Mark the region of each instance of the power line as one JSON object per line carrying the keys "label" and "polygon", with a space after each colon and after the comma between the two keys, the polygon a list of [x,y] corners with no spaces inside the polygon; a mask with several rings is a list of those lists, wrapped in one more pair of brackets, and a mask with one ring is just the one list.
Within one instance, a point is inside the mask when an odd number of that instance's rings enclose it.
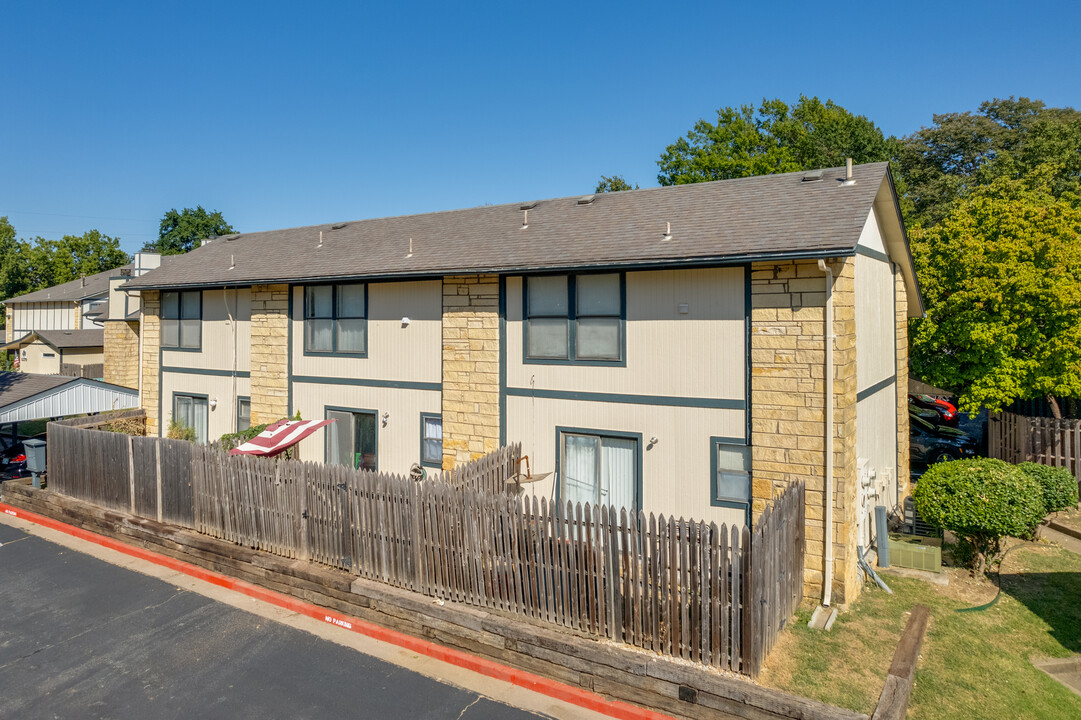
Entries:
{"label": "power line", "polygon": [[95,216],[87,215],[67,214],[51,213],[31,211],[7,210],[9,214],[22,214],[83,219],[116,220],[122,221],[147,222],[147,218],[130,218],[107,216]]}

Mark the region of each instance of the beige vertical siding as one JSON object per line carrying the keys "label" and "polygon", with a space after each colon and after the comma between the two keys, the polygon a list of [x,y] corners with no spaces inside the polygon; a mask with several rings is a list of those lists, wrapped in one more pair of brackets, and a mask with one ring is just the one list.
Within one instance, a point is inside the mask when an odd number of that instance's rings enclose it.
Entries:
{"label": "beige vertical siding", "polygon": [[234,367],[234,350],[236,371],[248,372],[250,364],[250,328],[251,308],[250,291],[246,288],[236,290],[207,290],[202,293],[201,348],[196,352],[162,349],[162,366],[167,367],[179,367],[231,371]]}
{"label": "beige vertical siding", "polygon": [[[441,360],[441,344],[442,282],[432,281],[370,283],[368,287],[367,357],[338,356],[334,357],[304,355],[304,288],[299,286],[292,288],[293,303],[292,336],[293,374],[302,376],[356,378],[397,381],[439,383],[442,377]],[[410,321],[407,326],[401,322],[406,316]]]}
{"label": "beige vertical siding", "polygon": [[[857,392],[861,398],[857,405],[857,456],[867,460],[876,476],[875,487],[878,494],[872,504],[883,504],[892,509],[897,503],[897,385],[895,294],[895,279],[892,265],[877,258],[861,254],[856,256],[856,308]],[[860,240],[860,245],[879,254],[887,252],[877,218],[872,210]],[[894,384],[885,385],[890,379]]]}
{"label": "beige vertical siding", "polygon": [[14,337],[17,338],[33,330],[66,330],[75,329],[74,322],[78,305],[71,302],[55,302],[19,303],[15,302],[10,304],[13,310],[12,314]]}
{"label": "beige vertical siding", "polygon": [[[440,393],[436,391],[363,387],[344,385],[293,383],[293,409],[300,412],[303,419],[325,419],[327,407],[358,411],[374,411],[378,418],[378,468],[383,471],[406,474],[412,464],[420,461],[421,413],[438,415],[440,411]],[[300,459],[325,462],[325,429],[320,429],[300,444]],[[381,424],[384,412],[388,414],[386,425]]]}
{"label": "beige vertical siding", "polygon": [[175,394],[184,394],[207,395],[208,399],[217,401],[216,407],[208,410],[208,440],[213,441],[225,434],[236,432],[236,396],[250,396],[249,378],[236,378],[234,391],[234,378],[228,377],[164,372],[162,376],[162,398],[163,434],[166,433],[173,416],[173,399]]}
{"label": "beige vertical siding", "polygon": [[[681,407],[678,399],[697,398],[743,402],[746,388],[745,309],[746,280],[744,267],[626,273],[626,367],[528,364],[523,361],[523,279],[517,276],[506,279],[506,328],[507,386],[512,388],[633,395],[638,402],[606,402],[509,396],[506,401],[506,440],[522,442],[535,473],[554,472],[556,463],[557,427],[642,434],[642,509],[709,521],[743,524],[744,511],[711,506],[711,436],[744,439],[747,428],[743,409]],[[553,476],[530,487],[531,492],[552,497],[559,478]],[[687,313],[680,313],[680,304],[687,305]],[[653,436],[659,441],[648,447]]]}
{"label": "beige vertical siding", "polygon": [[[711,436],[743,438],[745,430],[742,411],[589,402],[510,397],[507,401],[507,436],[509,440],[521,441],[535,474],[555,473],[557,458],[557,427],[640,434],[642,495],[642,508],[648,512],[742,525],[746,519],[743,511],[711,506]],[[527,486],[528,492],[550,498],[554,497],[558,476],[552,475],[544,480]],[[659,441],[649,448],[653,436]]]}

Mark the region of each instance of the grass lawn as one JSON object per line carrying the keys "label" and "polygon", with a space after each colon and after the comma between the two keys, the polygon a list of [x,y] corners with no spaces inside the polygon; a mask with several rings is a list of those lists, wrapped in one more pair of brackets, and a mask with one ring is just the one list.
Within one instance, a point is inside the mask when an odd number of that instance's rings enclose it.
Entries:
{"label": "grass lawn", "polygon": [[918,720],[967,718],[1046,719],[1081,718],[1081,698],[1031,665],[1030,658],[1064,657],[1081,651],[1081,556],[1049,544],[1014,541],[1016,549],[1011,550],[1003,562],[1001,579],[1003,591],[998,603],[986,611],[959,613],[955,609],[980,605],[993,599],[996,587],[988,580],[972,580],[965,571],[946,568],[951,580],[948,588],[890,575],[883,576],[894,592],[893,596],[870,586],[849,610],[840,614],[830,633],[807,629],[810,607],[801,607],[795,623],[785,632],[766,662],[760,683],[868,714],[872,714],[910,608],[919,602],[931,608],[931,624],[921,652],[908,718]]}

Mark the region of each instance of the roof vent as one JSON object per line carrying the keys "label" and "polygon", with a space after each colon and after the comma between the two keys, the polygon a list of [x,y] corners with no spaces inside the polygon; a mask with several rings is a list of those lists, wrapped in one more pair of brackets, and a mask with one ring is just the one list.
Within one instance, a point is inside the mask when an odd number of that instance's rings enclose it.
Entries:
{"label": "roof vent", "polygon": [[332,225],[331,229],[334,230],[339,230],[346,227],[349,223],[340,223],[338,224]]}
{"label": "roof vent", "polygon": [[520,210],[525,211],[535,208],[538,204],[538,202],[534,201],[532,202],[528,202],[520,205]]}
{"label": "roof vent", "polygon": [[853,159],[850,157],[846,159],[846,166],[845,177],[842,183],[843,186],[848,186],[856,184],[853,173]]}
{"label": "roof vent", "polygon": [[823,176],[823,170],[814,170],[809,172],[802,177],[802,182],[811,182],[820,181]]}
{"label": "roof vent", "polygon": [[592,194],[580,197],[577,201],[577,205],[579,206],[592,204],[594,201],[596,196]]}
{"label": "roof vent", "polygon": [[234,234],[236,235],[231,235],[224,238],[226,242],[227,241],[230,242],[235,240],[239,238],[241,234]]}

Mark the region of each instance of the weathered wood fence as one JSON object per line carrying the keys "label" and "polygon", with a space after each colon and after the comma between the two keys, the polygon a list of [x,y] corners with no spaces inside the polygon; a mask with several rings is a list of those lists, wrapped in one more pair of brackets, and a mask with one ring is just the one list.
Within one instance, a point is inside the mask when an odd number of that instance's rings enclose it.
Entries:
{"label": "weathered wood fence", "polygon": [[1013,463],[1029,461],[1051,466],[1068,468],[1081,485],[1081,420],[1023,416],[1012,413],[990,413],[988,424],[988,453],[991,457]]}
{"label": "weathered wood fence", "polygon": [[[753,531],[594,505],[564,505],[484,488],[506,488],[506,472],[517,472],[518,445],[503,449],[452,474],[441,474],[419,483],[407,477],[307,462],[236,456],[186,442],[124,436],[51,424],[49,428],[49,484],[64,494],[148,517],[158,517],[212,536],[286,557],[312,561],[436,598],[497,610],[704,664],[755,675],[802,595],[804,486],[795,484],[762,515]],[[158,453],[173,453],[160,463]]]}
{"label": "weathered wood fence", "polygon": [[102,378],[104,374],[104,364],[102,363],[85,365],[73,363],[61,363],[59,375],[66,376],[94,379]]}

